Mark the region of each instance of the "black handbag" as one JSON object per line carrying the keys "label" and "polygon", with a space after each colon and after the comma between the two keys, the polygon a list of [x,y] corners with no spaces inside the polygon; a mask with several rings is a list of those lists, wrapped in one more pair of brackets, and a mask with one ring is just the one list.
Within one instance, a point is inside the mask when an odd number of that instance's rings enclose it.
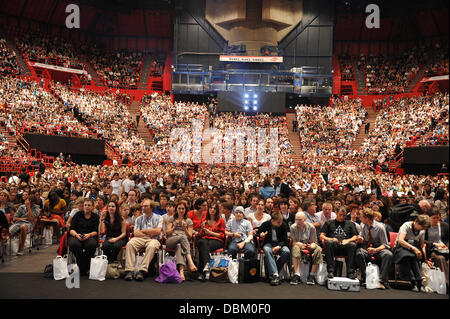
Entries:
{"label": "black handbag", "polygon": [[239,259],[239,273],[238,282],[241,283],[251,283],[256,282],[260,280],[260,264],[258,260],[256,259]]}

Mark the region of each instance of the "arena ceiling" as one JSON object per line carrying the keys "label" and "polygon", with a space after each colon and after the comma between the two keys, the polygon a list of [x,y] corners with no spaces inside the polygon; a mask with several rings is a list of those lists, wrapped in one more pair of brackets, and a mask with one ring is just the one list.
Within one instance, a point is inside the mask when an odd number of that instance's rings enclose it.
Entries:
{"label": "arena ceiling", "polygon": [[28,19],[52,25],[61,26],[65,26],[65,20],[68,14],[65,11],[67,5],[72,4],[78,4],[80,7],[80,30],[98,35],[127,36],[172,37],[172,13],[170,0],[72,0],[68,1],[62,0],[0,0],[0,12],[21,19]]}

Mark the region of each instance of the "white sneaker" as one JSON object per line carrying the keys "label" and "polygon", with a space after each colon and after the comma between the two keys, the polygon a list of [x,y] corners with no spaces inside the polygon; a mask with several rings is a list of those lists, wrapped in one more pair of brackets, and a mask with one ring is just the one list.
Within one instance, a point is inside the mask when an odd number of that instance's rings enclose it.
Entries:
{"label": "white sneaker", "polygon": [[417,286],[414,286],[412,290],[414,292],[419,292],[419,290]]}

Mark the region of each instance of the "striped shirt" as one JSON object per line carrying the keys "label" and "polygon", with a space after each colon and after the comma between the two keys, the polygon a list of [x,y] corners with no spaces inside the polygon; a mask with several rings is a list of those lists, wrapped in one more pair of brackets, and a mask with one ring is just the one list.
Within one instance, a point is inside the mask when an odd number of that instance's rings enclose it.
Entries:
{"label": "striped shirt", "polygon": [[[137,230],[141,230],[150,229],[161,228],[162,230],[163,224],[163,219],[160,215],[154,214],[152,213],[148,218],[145,214],[140,216],[136,218],[134,229]],[[159,238],[161,236],[158,236],[158,240]]]}

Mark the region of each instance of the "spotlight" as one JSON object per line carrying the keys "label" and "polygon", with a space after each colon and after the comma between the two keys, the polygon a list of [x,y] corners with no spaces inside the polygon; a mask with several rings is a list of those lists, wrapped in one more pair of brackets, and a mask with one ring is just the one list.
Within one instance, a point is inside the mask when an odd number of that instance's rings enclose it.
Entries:
{"label": "spotlight", "polygon": [[255,100],[254,99],[253,104],[257,104],[257,100]]}
{"label": "spotlight", "polygon": [[247,100],[245,100],[245,104],[248,104],[250,102]]}
{"label": "spotlight", "polygon": [[253,108],[254,111],[257,111],[257,107],[255,105]]}
{"label": "spotlight", "polygon": [[254,98],[257,98],[259,96],[256,94],[254,94]]}
{"label": "spotlight", "polygon": [[249,98],[249,95],[247,94],[245,94],[245,98]]}
{"label": "spotlight", "polygon": [[249,107],[247,106],[245,106],[245,111],[248,111],[249,109]]}

